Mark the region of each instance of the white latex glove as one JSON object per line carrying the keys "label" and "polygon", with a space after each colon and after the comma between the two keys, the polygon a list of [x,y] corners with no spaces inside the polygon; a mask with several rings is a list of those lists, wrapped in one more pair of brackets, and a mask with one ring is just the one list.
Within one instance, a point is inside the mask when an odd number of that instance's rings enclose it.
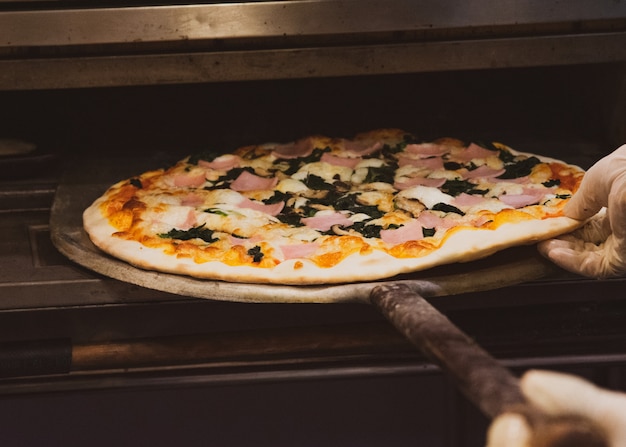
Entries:
{"label": "white latex glove", "polygon": [[565,206],[564,211],[567,216],[579,220],[591,219],[585,226],[567,235],[541,242],[538,247],[542,254],[566,270],[586,276],[598,278],[616,277],[626,275],[626,145],[623,145],[612,153],[599,161],[587,171],[579,189]]}
{"label": "white latex glove", "polygon": [[[551,416],[576,416],[590,421],[603,431],[610,447],[626,447],[626,394],[602,389],[580,378],[566,374],[544,371],[529,371],[522,378],[520,384],[523,393],[531,405]],[[522,416],[516,414],[508,413],[496,418],[489,429],[487,441],[487,447],[531,447],[531,430]]]}

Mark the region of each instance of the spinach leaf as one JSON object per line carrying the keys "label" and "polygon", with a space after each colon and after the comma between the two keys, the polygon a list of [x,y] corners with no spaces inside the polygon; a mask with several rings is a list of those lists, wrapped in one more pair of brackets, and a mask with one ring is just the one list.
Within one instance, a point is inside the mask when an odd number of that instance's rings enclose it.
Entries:
{"label": "spinach leaf", "polygon": [[486,194],[488,190],[477,189],[476,185],[466,180],[446,180],[444,184],[442,185],[441,190],[445,193],[456,197],[457,196],[464,192],[468,194],[482,195]]}
{"label": "spinach leaf", "polygon": [[393,185],[395,173],[397,166],[389,165],[384,165],[379,167],[367,167],[368,171],[366,176],[363,183],[385,182]]}
{"label": "spinach leaf", "polygon": [[216,242],[219,238],[214,238],[213,235],[214,231],[209,229],[205,228],[205,224],[186,230],[173,229],[166,233],[157,234],[162,238],[166,238],[182,240],[188,240],[198,238],[208,243]]}
{"label": "spinach leaf", "polygon": [[263,254],[260,246],[255,246],[251,248],[247,251],[248,255],[253,257],[253,262],[257,263],[261,261],[264,256],[264,252]]}
{"label": "spinach leaf", "polygon": [[463,216],[466,214],[459,209],[451,205],[443,203],[436,203],[431,209],[436,211],[440,211],[448,213],[455,213],[460,215]]}
{"label": "spinach leaf", "polygon": [[547,181],[542,183],[542,185],[546,187],[559,186],[561,182],[559,179],[551,179]]}
{"label": "spinach leaf", "polygon": [[131,185],[139,189],[142,189],[143,187],[143,186],[140,180],[136,178],[133,178],[129,180],[129,181]]}
{"label": "spinach leaf", "polygon": [[208,208],[204,210],[203,211],[207,213],[214,214],[222,216],[228,216],[228,214],[224,211],[220,209],[216,208]]}
{"label": "spinach leaf", "polygon": [[281,202],[286,202],[291,196],[287,193],[286,193],[279,191],[275,191],[273,195],[267,199],[261,201],[264,203],[270,205],[268,204],[273,204]]}
{"label": "spinach leaf", "polygon": [[426,227],[422,228],[423,237],[432,237],[436,233],[436,229],[434,228],[424,228]]}
{"label": "spinach leaf", "polygon": [[357,222],[353,224],[350,228],[356,231],[362,235],[367,238],[380,238],[380,233],[383,228],[379,225],[369,224],[368,226],[367,221],[360,221],[362,222]]}
{"label": "spinach leaf", "polygon": [[329,191],[334,189],[333,185],[328,183],[321,177],[314,174],[308,174],[304,181],[303,181],[308,188],[315,190],[329,190]]}
{"label": "spinach leaf", "polygon": [[522,177],[530,175],[533,167],[540,163],[540,160],[536,157],[532,156],[527,158],[511,164],[504,166],[505,172],[501,175],[496,178],[503,179],[513,179]]}
{"label": "spinach leaf", "polygon": [[276,216],[281,222],[294,227],[300,227],[304,225],[301,221],[302,215],[298,214],[292,210],[288,211],[282,210],[284,211]]}
{"label": "spinach leaf", "polygon": [[189,164],[197,165],[200,160],[211,162],[221,154],[215,151],[207,150],[191,155],[188,160]]}

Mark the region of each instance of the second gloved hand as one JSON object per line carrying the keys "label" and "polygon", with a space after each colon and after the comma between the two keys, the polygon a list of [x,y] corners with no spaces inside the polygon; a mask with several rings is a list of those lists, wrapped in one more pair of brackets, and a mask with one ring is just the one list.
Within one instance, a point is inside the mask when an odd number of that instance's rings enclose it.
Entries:
{"label": "second gloved hand", "polygon": [[538,244],[540,252],[564,269],[586,276],[598,278],[616,277],[626,275],[626,145],[623,145],[590,168],[584,178],[579,189],[565,207],[564,212],[569,217],[580,220],[590,219],[586,225],[570,234]]}

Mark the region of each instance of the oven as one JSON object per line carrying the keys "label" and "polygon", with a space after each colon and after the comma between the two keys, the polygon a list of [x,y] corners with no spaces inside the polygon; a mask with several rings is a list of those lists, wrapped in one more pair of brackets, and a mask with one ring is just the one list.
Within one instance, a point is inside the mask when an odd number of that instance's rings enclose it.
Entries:
{"label": "oven", "polygon": [[[141,287],[97,274],[63,257],[51,241],[50,214],[60,187],[88,182],[90,173],[126,167],[136,160],[172,161],[206,146],[230,148],[266,141],[288,141],[311,133],[345,136],[380,127],[400,127],[425,138],[448,136],[501,140],[516,149],[549,155],[586,167],[626,141],[626,4],[612,0],[520,1],[301,0],[205,3],[128,1],[4,0],[0,2],[0,142],[28,142],[36,148],[29,152],[0,157],[0,403],[4,445],[150,444],[155,445],[379,445],[482,446],[488,421],[459,394],[447,378],[370,307],[359,304],[261,304],[206,300]],[[433,298],[428,300],[516,375],[530,368],[551,368],[579,374],[609,388],[626,389],[626,299],[624,279],[590,280],[556,270],[547,277],[492,291]]]}

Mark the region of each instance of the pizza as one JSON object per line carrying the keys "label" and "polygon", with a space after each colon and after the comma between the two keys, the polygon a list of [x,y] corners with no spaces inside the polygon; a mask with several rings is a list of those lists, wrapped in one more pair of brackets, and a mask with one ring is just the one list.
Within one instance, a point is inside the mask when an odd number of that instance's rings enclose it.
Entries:
{"label": "pizza", "polygon": [[467,142],[450,137],[425,142],[399,129],[379,129],[344,139],[317,135],[286,143],[269,143],[242,147],[227,151],[208,151],[188,156],[169,168],[145,172],[112,185],[83,212],[84,229],[94,244],[106,253],[140,268],[207,279],[251,283],[292,284],[321,284],[377,280],[431,268],[438,265],[475,260],[511,246],[529,244],[573,230],[582,223],[562,215],[563,206],[580,185],[584,172],[581,168],[544,156],[516,151],[501,143]]}

